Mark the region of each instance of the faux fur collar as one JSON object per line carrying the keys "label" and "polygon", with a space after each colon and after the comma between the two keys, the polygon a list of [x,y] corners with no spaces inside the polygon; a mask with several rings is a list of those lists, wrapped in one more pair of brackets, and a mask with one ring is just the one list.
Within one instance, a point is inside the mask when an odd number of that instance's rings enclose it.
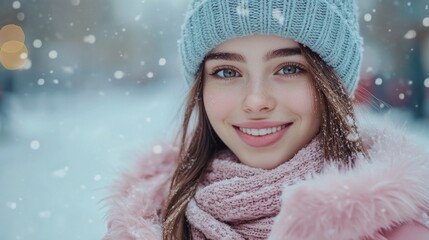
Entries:
{"label": "faux fur collar", "polygon": [[[380,229],[388,230],[398,224],[412,220],[419,220],[419,215],[429,207],[429,184],[428,153],[405,137],[409,133],[399,131],[395,132],[384,123],[371,123],[360,128],[365,143],[369,145],[371,161],[360,159],[354,169],[344,172],[332,166],[327,167],[322,174],[310,177],[306,180],[284,188],[282,199],[282,208],[277,217],[270,236],[271,240],[285,239],[302,240],[324,240],[379,239],[385,239],[377,234]],[[163,154],[157,154],[143,158],[130,171],[126,171],[112,189],[112,196],[107,200],[109,229],[103,240],[131,239],[138,240],[152,240],[161,239],[161,220],[160,211],[168,192],[169,180],[177,164],[177,148],[165,147]]]}
{"label": "faux fur collar", "polygon": [[306,180],[290,186],[285,186],[282,196],[282,208],[276,219],[270,238],[272,240],[288,239],[325,240],[339,239],[343,240],[360,239],[384,239],[380,233],[380,229],[387,231],[399,224],[419,219],[423,212],[428,210],[429,204],[429,154],[420,146],[408,141],[400,131],[381,131],[374,128],[361,129],[365,143],[370,147],[369,152],[371,161],[367,161],[363,157],[359,158],[354,169],[346,171],[342,171],[333,166],[327,166],[322,174],[310,177]]}

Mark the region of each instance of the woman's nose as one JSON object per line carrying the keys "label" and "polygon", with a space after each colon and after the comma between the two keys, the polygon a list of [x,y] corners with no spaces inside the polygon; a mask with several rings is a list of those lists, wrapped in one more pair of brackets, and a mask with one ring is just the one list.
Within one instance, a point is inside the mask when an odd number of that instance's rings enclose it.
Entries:
{"label": "woman's nose", "polygon": [[275,98],[269,88],[269,87],[262,83],[251,83],[246,86],[245,91],[245,95],[242,103],[243,109],[246,113],[260,113],[269,112],[273,110],[276,106],[276,102]]}

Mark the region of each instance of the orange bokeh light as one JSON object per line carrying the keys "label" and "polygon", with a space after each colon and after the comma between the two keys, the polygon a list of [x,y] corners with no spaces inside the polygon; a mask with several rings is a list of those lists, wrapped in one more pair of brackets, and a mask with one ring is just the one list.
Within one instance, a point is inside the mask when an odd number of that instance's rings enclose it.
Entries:
{"label": "orange bokeh light", "polygon": [[15,41],[8,41],[2,45],[0,52],[0,61],[3,66],[7,69],[10,70],[14,70],[19,69],[24,66],[27,60],[28,54],[28,50],[25,45],[21,42]]}
{"label": "orange bokeh light", "polygon": [[22,68],[26,62],[28,57],[28,50],[25,45],[25,35],[23,29],[19,26],[12,24],[10,24],[5,26],[0,29],[0,62],[6,69],[10,70],[14,70]]}
{"label": "orange bokeh light", "polygon": [[0,47],[5,43],[9,41],[16,41],[24,43],[25,41],[25,35],[23,29],[19,26],[12,24],[10,24],[5,26],[0,29]]}

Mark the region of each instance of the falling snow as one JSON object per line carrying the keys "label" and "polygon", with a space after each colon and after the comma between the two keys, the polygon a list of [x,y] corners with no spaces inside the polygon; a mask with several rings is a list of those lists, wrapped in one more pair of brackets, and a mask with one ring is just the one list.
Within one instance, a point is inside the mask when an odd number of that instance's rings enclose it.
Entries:
{"label": "falling snow", "polygon": [[6,204],[8,208],[12,209],[16,209],[17,207],[17,203],[15,202],[7,202]]}
{"label": "falling snow", "polygon": [[17,19],[20,21],[24,21],[25,17],[25,14],[23,12],[19,12],[18,14],[17,12]]}
{"label": "falling snow", "polygon": [[42,41],[39,39],[35,39],[33,42],[34,49],[35,48],[41,48],[42,46]]}
{"label": "falling snow", "polygon": [[55,59],[59,56],[58,55],[57,51],[53,50],[51,50],[48,55],[50,59]]}
{"label": "falling snow", "polygon": [[375,81],[375,84],[378,85],[382,85],[383,81],[381,78],[377,78]]}
{"label": "falling snow", "polygon": [[32,65],[32,64],[31,60],[27,58],[23,67],[22,68],[22,69],[27,70],[31,69]]}
{"label": "falling snow", "polygon": [[164,66],[166,63],[166,59],[164,58],[160,58],[159,60],[159,64],[160,66]]}
{"label": "falling snow", "polygon": [[21,7],[21,3],[18,1],[14,1],[12,5],[13,9],[19,9]]}
{"label": "falling snow", "polygon": [[20,55],[20,59],[27,59],[28,58],[28,54],[24,52],[25,53],[21,53]]}
{"label": "falling snow", "polygon": [[162,153],[163,149],[161,145],[154,145],[152,149],[153,153],[158,154]]}
{"label": "falling snow", "polygon": [[370,22],[372,19],[372,15],[368,13],[367,12],[364,16],[364,19],[366,22]]}
{"label": "falling snow", "polygon": [[55,177],[60,178],[64,178],[66,175],[69,169],[68,166],[64,166],[66,167],[53,171],[55,172],[52,172],[52,176]]}
{"label": "falling snow", "polygon": [[40,147],[40,142],[37,140],[33,140],[32,142],[31,140],[30,147],[32,150],[38,150]]}
{"label": "falling snow", "polygon": [[94,176],[94,181],[100,181],[102,179],[101,175],[98,174]]}
{"label": "falling snow", "polygon": [[347,123],[349,126],[353,126],[354,125],[354,121],[352,117],[349,115],[347,115],[346,119],[347,117]]}
{"label": "falling snow", "polygon": [[83,38],[83,40],[85,43],[94,44],[96,41],[96,37],[92,34],[88,35]]}
{"label": "falling snow", "polygon": [[69,66],[63,66],[62,68],[63,72],[70,74],[73,74],[74,72],[74,68]]}
{"label": "falling snow", "polygon": [[429,17],[425,17],[422,22],[423,26],[428,27],[429,27]]}
{"label": "falling snow", "polygon": [[37,84],[40,86],[44,85],[45,81],[44,79],[40,78],[39,80],[38,78]]}
{"label": "falling snow", "polygon": [[409,30],[404,36],[405,39],[413,39],[417,36],[417,32],[414,30]]}
{"label": "falling snow", "polygon": [[124,76],[125,75],[123,71],[118,70],[114,72],[114,77],[117,79],[122,79]]}
{"label": "falling snow", "polygon": [[350,133],[346,136],[347,140],[348,140],[352,142],[358,141],[359,139],[359,135],[356,133]]}
{"label": "falling snow", "polygon": [[48,210],[44,210],[39,212],[39,217],[43,219],[46,219],[51,217],[51,212]]}

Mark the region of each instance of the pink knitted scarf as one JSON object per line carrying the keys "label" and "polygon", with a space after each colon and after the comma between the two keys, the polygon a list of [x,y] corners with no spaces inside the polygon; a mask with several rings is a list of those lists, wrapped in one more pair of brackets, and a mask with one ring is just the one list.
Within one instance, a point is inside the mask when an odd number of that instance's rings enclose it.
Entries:
{"label": "pink knitted scarf", "polygon": [[206,174],[199,186],[194,198],[190,201],[186,210],[186,217],[191,226],[193,239],[232,239],[236,240],[243,239],[268,239],[275,216],[280,212],[280,199],[282,186],[286,184],[290,185],[298,180],[302,180],[310,174],[320,172],[324,163],[320,146],[316,138],[302,149],[290,160],[272,170],[267,170],[255,168],[239,163],[238,159],[229,151],[219,153],[210,164]]}

